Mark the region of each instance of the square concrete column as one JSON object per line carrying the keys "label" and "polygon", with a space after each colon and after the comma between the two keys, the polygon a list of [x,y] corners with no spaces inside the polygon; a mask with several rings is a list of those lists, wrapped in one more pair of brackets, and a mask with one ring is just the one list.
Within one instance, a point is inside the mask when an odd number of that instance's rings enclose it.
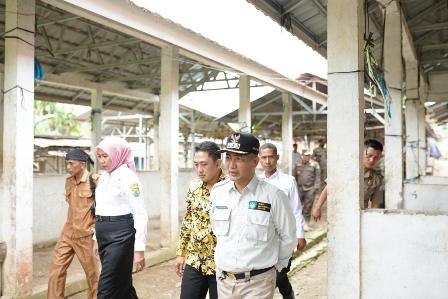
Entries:
{"label": "square concrete column", "polygon": [[241,75],[239,79],[239,105],[238,120],[241,125],[241,128],[247,128],[247,132],[251,132],[251,116],[250,93],[250,77],[246,75]]}
{"label": "square concrete column", "polygon": [[30,294],[32,289],[33,255],[32,229],[33,217],[33,172],[34,120],[33,116],[34,104],[34,84],[35,0],[7,0],[5,10],[7,11],[5,25],[5,60],[4,99],[3,164],[3,193],[0,198],[1,202],[0,220],[4,238],[7,248],[7,255],[3,267],[3,276],[4,296],[16,298]]}
{"label": "square concrete column", "polygon": [[403,179],[403,137],[402,114],[402,37],[401,10],[397,1],[392,1],[386,7],[384,43],[384,59],[385,79],[388,86],[392,101],[391,106],[391,118],[386,117],[385,130],[385,194],[386,208],[391,209],[396,209],[401,207],[402,203]]}
{"label": "square concrete column", "polygon": [[413,180],[418,179],[420,174],[419,167],[419,143],[418,126],[419,128],[418,107],[419,99],[406,99],[405,108],[406,139],[406,180]]}
{"label": "square concrete column", "polygon": [[179,217],[178,188],[178,155],[179,133],[179,106],[178,102],[179,98],[179,57],[178,48],[169,46],[162,47],[161,78],[160,115],[159,134],[160,138],[159,143],[160,168],[161,188],[162,192],[161,196],[161,221],[162,245],[167,246],[175,243],[178,237]]}
{"label": "square concrete column", "polygon": [[419,149],[419,168],[422,172],[422,175],[426,175],[427,157],[426,148],[427,144],[426,139],[426,109],[423,103],[419,102],[418,117],[418,127]]}
{"label": "square concrete column", "polygon": [[[94,159],[96,155],[95,150],[96,146],[100,143],[102,135],[102,117],[103,101],[102,96],[103,92],[99,89],[91,91],[91,155]],[[95,163],[94,167],[97,172],[99,169],[99,163]]]}
{"label": "square concrete column", "polygon": [[160,103],[158,102],[154,102],[153,115],[153,127],[154,133],[153,142],[154,158],[152,161],[152,169],[157,170],[159,170],[159,132],[160,112]]}
{"label": "square concrete column", "polygon": [[292,98],[289,93],[283,92],[282,95],[283,108],[282,119],[282,157],[283,171],[287,174],[291,174],[292,156],[293,131],[293,127],[292,120],[293,122],[292,107]]}
{"label": "square concrete column", "polygon": [[328,299],[357,299],[361,298],[360,241],[361,236],[360,221],[361,205],[363,201],[363,172],[362,168],[363,144],[364,79],[363,74],[364,67],[363,54],[363,31],[364,1],[358,0],[329,0],[327,8],[328,56],[328,120],[327,125],[328,133],[327,137],[328,165],[328,217],[329,227],[328,238],[329,242],[328,251]]}
{"label": "square concrete column", "polygon": [[406,135],[406,180],[412,180],[417,179],[422,173],[419,167],[419,148],[418,123],[419,119],[418,114],[420,100],[419,99],[419,84],[418,80],[419,76],[418,67],[418,63],[415,61],[405,61],[406,77],[406,92],[405,113]]}
{"label": "square concrete column", "polygon": [[[1,180],[3,168],[3,136],[4,110],[4,98],[3,94],[4,86],[4,74],[0,72],[0,182],[1,184]],[[1,239],[2,235],[0,230],[0,241]],[[1,188],[0,191],[1,193]]]}

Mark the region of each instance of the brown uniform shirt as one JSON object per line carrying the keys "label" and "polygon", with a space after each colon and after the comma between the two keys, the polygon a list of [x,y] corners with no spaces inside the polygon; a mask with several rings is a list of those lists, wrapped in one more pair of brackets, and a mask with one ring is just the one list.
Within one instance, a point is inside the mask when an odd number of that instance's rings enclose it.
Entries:
{"label": "brown uniform shirt", "polygon": [[317,162],[311,161],[305,163],[302,161],[298,161],[296,165],[296,170],[298,185],[303,191],[307,191],[314,188],[319,190],[321,183],[321,175],[320,168]]}
{"label": "brown uniform shirt", "polygon": [[[93,201],[93,197],[90,188],[89,176],[90,174],[86,169],[78,183],[72,175],[66,179],[65,188],[66,192],[65,194],[66,200],[69,206],[67,220],[63,229],[63,234],[71,238],[79,238],[92,235],[95,222],[94,218],[91,212],[91,208]],[[98,175],[93,175],[94,181],[96,186],[99,177]]]}
{"label": "brown uniform shirt", "polygon": [[327,157],[326,148],[325,148],[318,147],[313,150],[313,159],[318,162],[320,167],[322,168],[326,168],[327,162]]}
{"label": "brown uniform shirt", "polygon": [[[379,171],[374,169],[370,169],[364,173],[364,208],[368,208],[372,206],[378,207],[384,200],[383,177]],[[370,201],[370,206],[368,205]]]}

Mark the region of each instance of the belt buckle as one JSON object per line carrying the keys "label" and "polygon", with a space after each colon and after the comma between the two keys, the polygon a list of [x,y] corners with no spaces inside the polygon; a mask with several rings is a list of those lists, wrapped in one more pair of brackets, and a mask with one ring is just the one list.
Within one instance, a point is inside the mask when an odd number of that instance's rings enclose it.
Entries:
{"label": "belt buckle", "polygon": [[228,277],[233,280],[237,280],[235,275],[232,273],[227,272],[226,274],[227,276]]}

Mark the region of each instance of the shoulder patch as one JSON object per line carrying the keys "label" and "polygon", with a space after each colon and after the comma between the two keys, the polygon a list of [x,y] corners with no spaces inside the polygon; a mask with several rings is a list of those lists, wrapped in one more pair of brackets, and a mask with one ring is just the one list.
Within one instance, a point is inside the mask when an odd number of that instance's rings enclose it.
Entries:
{"label": "shoulder patch", "polygon": [[189,187],[189,191],[192,192],[196,190],[202,186],[203,185],[203,181],[198,178],[193,179],[190,183]]}
{"label": "shoulder patch", "polygon": [[139,184],[138,183],[134,183],[130,185],[131,192],[134,197],[139,197],[141,193],[140,190]]}

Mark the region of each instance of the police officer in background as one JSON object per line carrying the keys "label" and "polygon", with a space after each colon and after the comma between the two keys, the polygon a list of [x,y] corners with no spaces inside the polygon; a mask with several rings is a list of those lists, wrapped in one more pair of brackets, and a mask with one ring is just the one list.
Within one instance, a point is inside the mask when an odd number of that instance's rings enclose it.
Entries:
{"label": "police officer in background", "polygon": [[67,169],[70,175],[66,180],[65,185],[65,197],[68,204],[68,215],[60,237],[54,249],[51,267],[49,275],[47,298],[52,299],[61,299],[65,298],[65,285],[67,274],[67,270],[76,254],[85,272],[89,289],[88,294],[89,299],[97,298],[97,288],[99,276],[99,264],[93,253],[94,242],[92,238],[95,222],[94,216],[91,210],[92,205],[94,201],[94,189],[99,177],[98,175],[91,175],[86,168],[87,163],[94,163],[89,155],[81,149],[72,149],[66,154],[67,165]]}
{"label": "police officer in background", "polygon": [[274,294],[276,278],[276,270],[280,271],[287,266],[293,251],[297,244],[296,233],[296,223],[287,197],[283,191],[272,185],[259,179],[255,174],[255,170],[258,164],[259,140],[250,134],[241,132],[232,134],[228,137],[225,149],[225,164],[230,179],[217,183],[211,191],[212,211],[212,227],[217,239],[215,254],[216,271],[218,288],[218,295],[219,299],[234,298],[255,298],[260,299],[273,298]]}
{"label": "police officer in background", "polygon": [[308,150],[304,150],[302,157],[302,161],[298,162],[296,166],[296,171],[298,186],[300,200],[302,201],[303,209],[303,215],[307,223],[309,223],[311,215],[311,211],[313,204],[316,191],[320,190],[321,180],[321,174],[319,164],[311,159],[311,152]]}
{"label": "police officer in background", "polygon": [[327,177],[327,154],[325,146],[325,139],[322,138],[318,140],[318,147],[313,150],[313,153],[312,158],[318,163],[321,170],[321,181],[325,181]]}
{"label": "police officer in background", "polygon": [[[306,241],[304,235],[304,226],[305,222],[302,213],[302,206],[298,195],[296,179],[292,176],[281,172],[277,169],[277,164],[280,157],[277,152],[277,147],[271,143],[266,143],[261,146],[259,155],[260,159],[260,163],[264,171],[260,178],[267,182],[272,184],[284,192],[288,197],[296,222],[297,250],[302,251],[306,245]],[[295,298],[293,289],[287,275],[290,269],[291,261],[290,261],[287,267],[277,273],[276,284],[284,299],[291,299]]]}

